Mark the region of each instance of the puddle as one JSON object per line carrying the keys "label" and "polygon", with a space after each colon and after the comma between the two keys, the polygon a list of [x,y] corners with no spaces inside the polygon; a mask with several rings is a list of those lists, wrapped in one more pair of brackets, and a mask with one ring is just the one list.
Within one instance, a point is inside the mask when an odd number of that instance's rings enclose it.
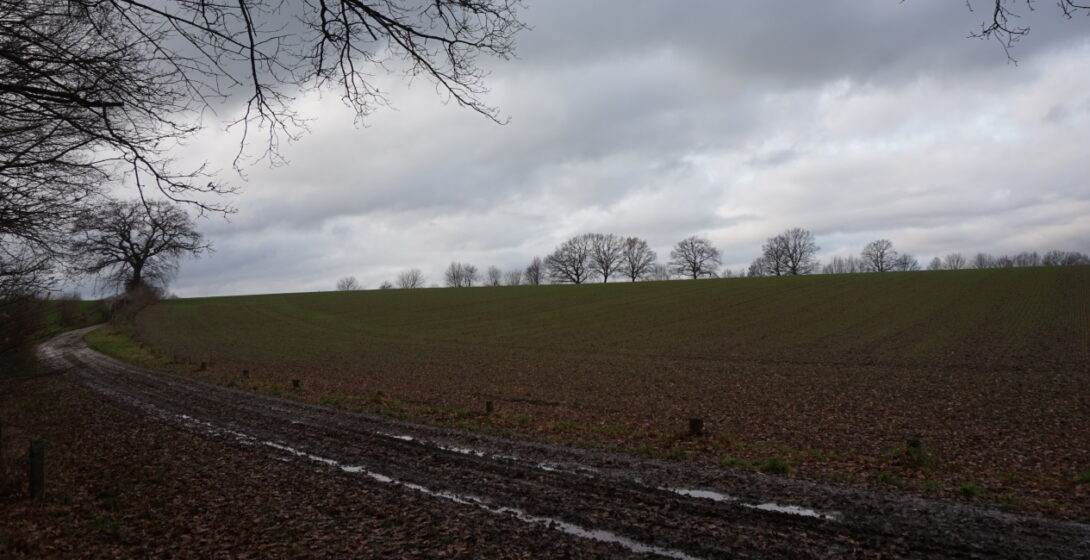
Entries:
{"label": "puddle", "polygon": [[[764,511],[822,519],[832,521],[838,521],[840,516],[834,512],[823,512],[808,508],[792,505],[784,505],[768,502],[759,504],[740,503],[741,507]],[[710,490],[659,487],[660,489],[672,492],[683,496],[707,499],[719,502],[738,502],[739,498]]]}
{"label": "puddle", "polygon": [[[461,504],[474,506],[494,514],[509,514],[524,522],[543,525],[549,528],[582,538],[619,545],[633,552],[641,554],[649,553],[680,560],[697,560],[697,558],[676,550],[644,544],[609,531],[588,529],[559,519],[534,515],[520,509],[503,506],[493,506],[485,499],[474,496],[434,490],[417,484],[404,482],[382,474],[371,471],[361,466],[345,465],[335,460],[315,455],[271,441],[262,441],[264,445],[290,453],[294,455],[337,468],[348,473],[365,475],[381,483],[396,485],[432,496],[441,498]],[[465,450],[473,454],[485,455],[475,450]]]}
{"label": "puddle", "polygon": [[[698,560],[697,558],[676,550],[645,544],[606,530],[589,529],[559,519],[534,515],[517,508],[491,505],[485,498],[431,489],[417,484],[400,481],[392,477],[372,471],[362,466],[343,464],[336,460],[316,455],[279,443],[267,440],[261,441],[247,434],[220,427],[184,414],[179,414],[175,417],[185,423],[199,426],[212,433],[232,435],[244,443],[256,443],[335,468],[347,473],[364,475],[380,483],[395,485],[460,504],[473,506],[498,515],[511,515],[523,522],[535,524],[581,538],[618,545],[632,552],[640,554],[652,554],[680,560]],[[437,445],[440,449],[483,457],[485,453],[470,449]],[[405,441],[414,441],[413,437],[384,433],[379,433],[384,436]],[[519,458],[507,456],[495,456],[501,458],[516,460]],[[537,466],[550,470],[549,466],[543,463]]]}

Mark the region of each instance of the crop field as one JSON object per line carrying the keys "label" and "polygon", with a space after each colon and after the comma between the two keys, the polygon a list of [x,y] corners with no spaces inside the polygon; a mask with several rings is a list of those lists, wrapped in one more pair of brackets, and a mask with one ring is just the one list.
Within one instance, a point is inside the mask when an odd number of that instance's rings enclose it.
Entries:
{"label": "crop field", "polygon": [[[216,382],[338,406],[512,436],[610,448],[680,460],[694,460],[811,479],[889,487],[1083,519],[1090,518],[1090,266],[660,282],[601,285],[363,291],[172,300],[144,309],[133,328],[143,348],[118,349],[116,337],[104,332],[90,335],[92,344],[111,352]],[[699,438],[686,435],[688,418],[702,417],[707,433]]]}

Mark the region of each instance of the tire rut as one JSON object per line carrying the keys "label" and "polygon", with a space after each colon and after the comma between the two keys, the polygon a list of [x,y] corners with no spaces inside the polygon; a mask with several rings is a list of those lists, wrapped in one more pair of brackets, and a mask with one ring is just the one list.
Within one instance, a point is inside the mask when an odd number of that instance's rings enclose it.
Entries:
{"label": "tire rut", "polygon": [[42,361],[56,369],[65,369],[91,389],[188,429],[217,434],[237,445],[264,445],[279,459],[285,455],[370,476],[378,482],[391,482],[448,499],[579,536],[614,543],[632,553],[682,558],[752,557],[946,557],[959,558],[1090,557],[1090,525],[1015,515],[954,503],[947,503],[849,488],[832,487],[750,473],[668,463],[610,453],[504,439],[337,410],[281,398],[259,395],[125,364],[92,351],[82,341],[85,329],[62,334],[38,348]]}

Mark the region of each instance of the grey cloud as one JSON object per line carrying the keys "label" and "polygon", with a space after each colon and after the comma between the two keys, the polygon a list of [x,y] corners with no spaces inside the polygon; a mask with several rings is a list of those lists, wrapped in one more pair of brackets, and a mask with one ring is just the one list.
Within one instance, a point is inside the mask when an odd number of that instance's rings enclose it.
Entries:
{"label": "grey cloud", "polygon": [[[886,236],[911,254],[1068,248],[1089,236],[1090,181],[1082,141],[1090,130],[1090,82],[1083,71],[1090,58],[1085,22],[1068,22],[1044,4],[1027,17],[1034,30],[1014,51],[1021,64],[1009,65],[998,45],[965,38],[986,14],[967,11],[963,3],[916,2],[860,3],[844,1],[824,3],[533,2],[527,16],[536,29],[521,38],[520,60],[491,63],[490,98],[512,121],[501,128],[458,106],[442,105],[426,82],[405,87],[400,77],[378,77],[396,107],[376,113],[359,129],[335,95],[301,97],[300,109],[315,117],[311,133],[284,150],[292,165],[272,169],[252,167],[232,221],[204,221],[218,253],[184,265],[176,287],[181,295],[330,289],[337,277],[353,273],[372,288],[407,267],[420,267],[433,284],[451,259],[515,269],[569,236],[587,230],[645,237],[664,260],[673,242],[694,232],[714,239],[734,269],[749,263],[767,237],[794,225],[814,230],[827,255],[858,251],[868,240]],[[185,157],[210,158],[226,169],[235,144],[228,136],[211,133]]]}

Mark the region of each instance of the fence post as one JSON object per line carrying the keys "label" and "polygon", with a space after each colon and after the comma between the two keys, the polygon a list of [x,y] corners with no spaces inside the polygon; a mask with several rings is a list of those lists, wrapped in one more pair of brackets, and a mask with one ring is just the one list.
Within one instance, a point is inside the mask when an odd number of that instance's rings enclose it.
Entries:
{"label": "fence post", "polygon": [[494,408],[493,401],[486,401],[485,406],[487,415],[491,415],[494,411]]}
{"label": "fence post", "polygon": [[702,436],[704,432],[703,420],[700,418],[689,418],[689,435],[694,437],[698,436]]}
{"label": "fence post", "polygon": [[45,484],[45,445],[43,441],[39,440],[31,440],[29,450],[29,479],[30,495],[33,500],[39,500],[44,496]]}

